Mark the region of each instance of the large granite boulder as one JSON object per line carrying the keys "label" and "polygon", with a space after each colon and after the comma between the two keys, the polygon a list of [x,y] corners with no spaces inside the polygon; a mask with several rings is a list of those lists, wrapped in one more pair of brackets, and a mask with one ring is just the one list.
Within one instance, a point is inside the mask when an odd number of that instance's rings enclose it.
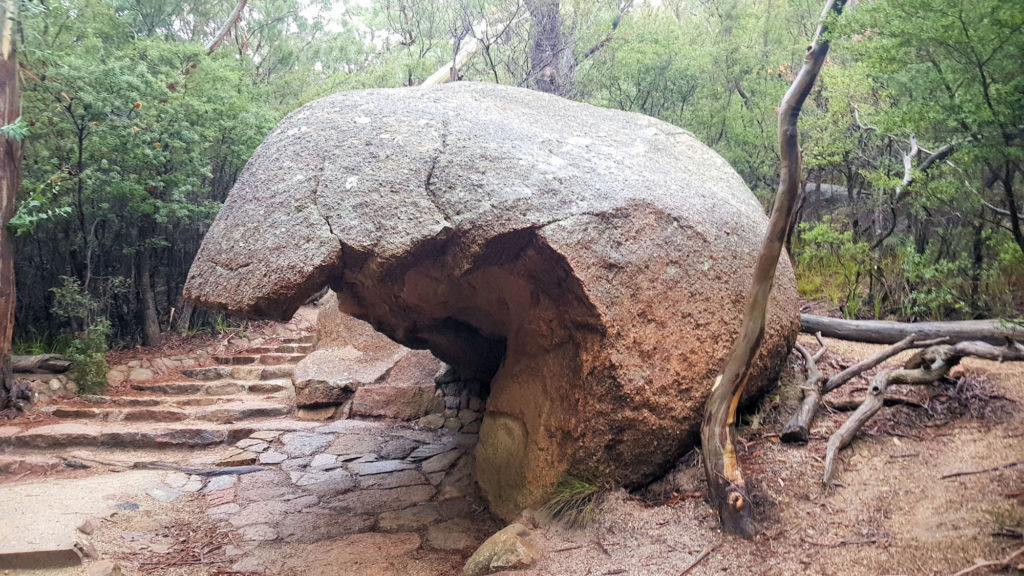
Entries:
{"label": "large granite boulder", "polygon": [[[438,87],[340,93],[311,103],[286,117],[253,154],[207,236],[191,270],[185,293],[204,305],[250,316],[286,318],[309,296],[326,284],[339,293],[339,307],[408,347],[428,349],[469,377],[492,379],[476,455],[477,481],[497,514],[507,518],[540,501],[561,475],[570,474],[596,481],[635,486],[653,479],[696,443],[704,402],[741,323],[741,312],[766,223],[763,209],[724,159],[680,128],[640,115],[593,107],[522,89],[462,82]],[[763,347],[749,381],[750,395],[769,390],[798,330],[795,278],[785,257],[776,278]]]}

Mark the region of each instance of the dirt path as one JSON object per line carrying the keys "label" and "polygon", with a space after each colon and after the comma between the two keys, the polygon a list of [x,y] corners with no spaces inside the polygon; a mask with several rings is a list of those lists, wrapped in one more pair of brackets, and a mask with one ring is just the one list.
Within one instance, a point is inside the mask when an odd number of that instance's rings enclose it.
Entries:
{"label": "dirt path", "polygon": [[[597,524],[584,532],[552,528],[543,530],[551,552],[532,569],[536,575],[678,575],[708,546],[715,550],[687,574],[826,575],[924,574],[949,576],[980,558],[999,559],[1024,544],[1020,538],[993,535],[1004,529],[1024,529],[1024,505],[1020,499],[1003,496],[1024,489],[1024,466],[942,480],[941,475],[981,469],[1024,460],[1024,366],[969,360],[953,374],[983,375],[992,393],[1010,400],[994,400],[987,406],[988,418],[956,417],[945,423],[917,408],[887,408],[863,434],[842,456],[840,486],[826,491],[820,483],[827,437],[849,413],[818,416],[808,447],[779,444],[777,435],[790,412],[767,403],[757,428],[748,426],[740,432],[748,442],[741,461],[754,484],[763,532],[752,543],[719,533],[714,513],[700,497],[677,504],[652,507],[639,498],[620,492],[610,497]],[[685,494],[705,490],[702,470],[697,465],[680,468],[660,489]],[[874,355],[885,347],[829,340],[830,356],[854,361]],[[801,336],[807,346],[815,340]]]}

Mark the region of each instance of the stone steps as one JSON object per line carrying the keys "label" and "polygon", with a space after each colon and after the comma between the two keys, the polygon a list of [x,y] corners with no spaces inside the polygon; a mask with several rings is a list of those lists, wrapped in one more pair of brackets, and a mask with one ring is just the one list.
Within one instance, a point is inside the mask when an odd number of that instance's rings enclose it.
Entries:
{"label": "stone steps", "polygon": [[312,352],[316,349],[315,344],[310,343],[308,344],[289,344],[273,345],[255,346],[244,351],[242,354],[257,355],[271,353],[296,354],[308,354]]}
{"label": "stone steps", "polygon": [[192,419],[220,423],[230,423],[256,419],[277,418],[290,415],[294,410],[290,404],[282,404],[267,402],[231,402],[209,407],[193,412]]}
{"label": "stone steps", "polygon": [[240,401],[224,402],[189,410],[169,406],[153,407],[76,407],[58,406],[49,410],[53,416],[64,419],[90,420],[112,422],[145,422],[156,423],[179,422],[190,420],[223,423],[230,423],[256,419],[284,417],[294,412],[290,405],[263,401]]}
{"label": "stone steps", "polygon": [[233,356],[214,356],[213,359],[216,364],[221,365],[248,365],[257,363],[259,360],[259,355],[235,355]]}
{"label": "stone steps", "polygon": [[133,422],[178,422],[189,419],[190,415],[187,411],[169,408],[90,408],[57,406],[49,412],[54,416],[62,419],[93,420],[114,422],[118,421]]}
{"label": "stone steps", "polygon": [[305,353],[262,352],[228,356],[214,356],[214,362],[219,365],[226,366],[238,366],[258,364],[265,365],[296,364],[306,357]]}
{"label": "stone steps", "polygon": [[189,395],[230,396],[242,394],[260,394],[265,395],[281,393],[290,390],[292,386],[290,380],[221,380],[219,381],[180,381],[132,384],[131,389],[149,394],[176,396]]}
{"label": "stone steps", "polygon": [[158,423],[85,421],[81,422],[69,422],[25,428],[21,426],[0,426],[0,449],[63,449],[69,447],[85,447],[122,449],[133,448],[153,449],[176,448],[192,448],[234,443],[259,431],[294,431],[305,430],[316,424],[289,420],[262,420],[247,422],[243,424],[224,424],[209,422],[192,424],[182,423],[172,424]]}
{"label": "stone steps", "polygon": [[180,425],[174,426],[157,426],[150,423],[130,423],[112,422],[80,423],[76,422],[34,427],[7,436],[0,429],[0,448],[51,448],[73,446],[152,448],[175,447],[201,447],[234,442],[249,435],[256,429],[252,426],[227,426],[212,424],[197,426]]}
{"label": "stone steps", "polygon": [[195,406],[205,406],[222,402],[220,397],[193,397],[177,398],[165,396],[112,396],[84,395],[77,398],[95,407],[145,407],[168,406],[180,407]]}
{"label": "stone steps", "polygon": [[267,353],[260,356],[259,363],[266,366],[281,365],[292,365],[296,364],[306,357],[306,354]]}
{"label": "stone steps", "polygon": [[267,380],[290,379],[294,369],[294,364],[284,365],[254,365],[232,366],[208,366],[183,370],[181,371],[182,375],[193,380],[208,381],[231,379],[238,380]]}

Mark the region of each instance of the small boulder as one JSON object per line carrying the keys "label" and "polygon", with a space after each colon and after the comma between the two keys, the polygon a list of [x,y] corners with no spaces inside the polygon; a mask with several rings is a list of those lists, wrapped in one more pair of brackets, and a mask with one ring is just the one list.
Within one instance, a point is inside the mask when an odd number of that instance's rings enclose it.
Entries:
{"label": "small boulder", "polygon": [[155,375],[153,371],[147,368],[138,367],[131,370],[128,375],[128,379],[134,381],[144,381],[153,379]]}
{"label": "small boulder", "polygon": [[361,416],[374,416],[407,420],[417,419],[437,410],[437,401],[434,394],[434,387],[432,383],[418,385],[404,385],[382,384],[363,387],[356,391],[353,401],[353,414]]}
{"label": "small boulder", "polygon": [[466,576],[477,576],[501,570],[516,569],[528,567],[539,557],[536,547],[521,535],[529,531],[521,524],[514,523],[496,533],[486,540],[466,562],[463,571]]}

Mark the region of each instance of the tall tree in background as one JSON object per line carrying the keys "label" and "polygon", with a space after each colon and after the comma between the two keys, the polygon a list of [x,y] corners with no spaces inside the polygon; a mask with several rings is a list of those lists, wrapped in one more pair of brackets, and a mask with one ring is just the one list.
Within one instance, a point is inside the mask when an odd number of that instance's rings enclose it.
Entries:
{"label": "tall tree in background", "polygon": [[537,90],[562,96],[568,96],[573,91],[571,70],[565,63],[571,61],[572,49],[562,31],[562,19],[558,0],[528,0],[527,5],[532,21],[532,34],[530,50],[531,74],[531,86]]}
{"label": "tall tree in background", "polygon": [[16,196],[20,181],[21,148],[16,123],[20,117],[20,105],[15,34],[18,0],[5,0],[0,11],[0,113],[0,126],[5,127],[0,137],[0,409],[4,408],[4,402],[13,388],[10,363],[10,356],[16,296],[15,290],[12,240],[9,236],[6,225],[14,215]]}

